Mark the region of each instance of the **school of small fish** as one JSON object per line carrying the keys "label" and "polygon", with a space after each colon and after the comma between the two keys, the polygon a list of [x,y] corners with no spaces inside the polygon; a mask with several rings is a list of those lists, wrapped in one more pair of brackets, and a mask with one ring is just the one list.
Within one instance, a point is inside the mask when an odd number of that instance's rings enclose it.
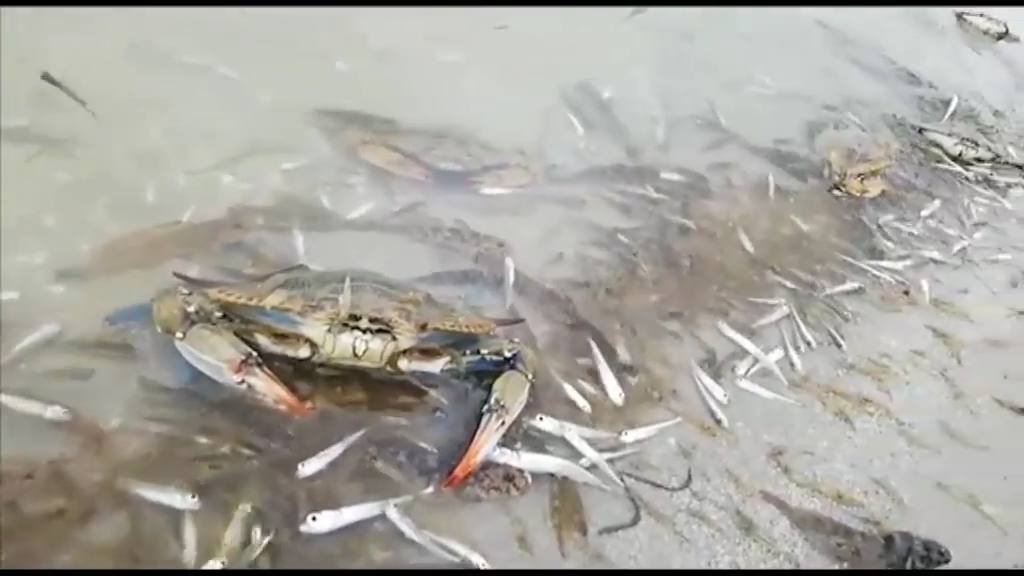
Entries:
{"label": "school of small fish", "polygon": [[[671,493],[692,488],[692,468],[683,482],[651,480],[622,464],[641,460],[656,439],[695,423],[649,382],[647,345],[627,319],[617,318],[607,336],[582,309],[656,313],[661,326],[678,336],[688,329],[703,353],[674,352],[665,363],[681,401],[703,406],[701,429],[709,436],[731,438],[746,429],[742,417],[753,404],[784,419],[820,404],[830,416],[855,428],[851,414],[862,413],[896,424],[907,443],[914,443],[910,425],[876,397],[818,381],[817,359],[835,360],[840,370],[868,377],[891,399],[888,383],[898,371],[893,358],[863,358],[852,325],[859,319],[855,303],[870,299],[974,323],[972,316],[953,303],[937,269],[1019,266],[1020,246],[997,245],[992,239],[1024,194],[1024,167],[1013,147],[991,133],[970,129],[981,103],[967,90],[942,95],[921,121],[893,114],[893,130],[913,143],[892,158],[827,163],[823,197],[849,209],[868,246],[854,245],[797,205],[790,176],[822,168],[742,140],[711,101],[702,126],[721,135],[709,148],[733,143],[771,163],[755,176],[764,222],[669,210],[676,185],[689,185],[702,175],[684,167],[650,167],[642,141],[618,117],[619,96],[595,81],[581,80],[562,90],[559,122],[572,129],[580,158],[603,145],[619,150],[629,162],[617,166],[616,198],[634,214],[650,214],[662,235],[707,241],[758,280],[757,292],[729,293],[717,283],[710,289],[724,306],[702,316],[690,315],[688,296],[656,262],[659,257],[688,272],[700,270],[698,257],[661,256],[641,225],[605,230],[622,270],[613,259],[588,271],[614,280],[578,282],[592,298],[569,296],[534,279],[529,260],[472,240],[468,223],[451,228],[509,316],[537,306],[552,328],[544,337],[576,352],[565,358],[545,357],[541,374],[522,381],[495,379],[477,418],[487,440],[467,439],[481,465],[470,477],[512,469],[520,475],[494,482],[511,493],[550,475],[552,526],[561,556],[592,546],[582,495],[631,504],[632,519],[595,530],[603,537],[637,526],[644,514],[663,525],[677,522],[644,500],[637,484]],[[287,529],[278,523],[283,514],[246,493],[227,508],[208,480],[232,450],[222,446],[205,473],[169,480],[156,465],[118,468],[113,490],[146,513],[175,518],[176,561],[185,569],[231,569],[272,566],[276,548],[294,539],[311,543],[358,532],[360,526],[387,530],[442,563],[489,569],[493,564],[464,531],[432,520],[419,507],[456,481],[416,486],[404,469],[378,458],[380,423],[403,427],[414,417],[374,414],[375,423],[345,422],[345,432],[276,455],[272,466],[283,465],[292,485],[306,488]],[[952,562],[952,552],[939,542],[901,530],[862,530],[790,504],[770,491],[747,488],[817,549],[846,567],[937,568]],[[246,354],[235,346],[228,361],[210,352],[214,324],[183,324],[167,345],[201,374],[252,396],[283,403],[281,388],[263,373],[263,352]],[[467,169],[457,161],[434,165],[391,142],[347,135],[374,152],[381,179],[413,174],[413,180],[437,186],[472,183],[473,194],[490,197],[522,192],[515,183],[489,183],[503,163]],[[0,406],[16,420],[97,437],[123,423],[96,425],[77,406],[44,399],[49,393],[3,387]],[[71,384],[93,380],[96,370],[77,367],[29,369],[36,354],[72,343],[62,322],[47,322],[20,333],[0,358],[3,368]],[[356,312],[351,279],[346,275],[328,327],[307,328],[318,337],[299,343],[310,349],[336,347],[336,331],[352,330],[352,356],[362,359],[374,330],[399,338],[386,317],[368,319]],[[705,503],[727,512],[738,529],[767,549],[778,547],[740,501],[722,504],[698,486],[683,513],[709,529],[722,531],[701,507]],[[795,487],[849,508],[864,508],[860,499],[824,479],[808,480],[784,456],[798,452],[777,447],[767,450],[766,460]],[[334,214],[335,193],[316,190],[313,205],[337,217],[331,224],[361,231],[387,228],[382,200],[361,200]],[[335,478],[364,460],[403,488],[374,494],[333,491]],[[957,506],[967,507],[1003,536],[1011,534],[1000,510],[962,486],[940,479],[933,486]],[[828,255],[831,263],[802,265],[765,238],[765,227],[788,230]],[[973,345],[932,319],[920,324],[922,337],[943,347],[956,365],[969,363]],[[956,23],[996,42],[1018,42],[1006,23],[979,12],[955,11]],[[310,269],[306,241],[319,225],[288,214],[278,225],[297,261]],[[905,164],[936,179],[922,194],[899,194],[894,184],[876,188],[881,173],[899,173]],[[653,139],[661,150],[671,145],[673,126],[665,102],[645,86]],[[415,375],[458,363],[446,357],[429,360],[403,358],[387,368]],[[935,428],[949,440],[976,453],[991,449],[943,419]],[[86,100],[47,71],[37,78],[100,121]],[[632,409],[651,395],[664,417],[637,425]],[[992,405],[1006,420],[1024,414],[1021,403],[992,395]],[[294,338],[267,331],[250,337],[293,353]],[[758,94],[778,98],[785,84],[760,75]],[[177,57],[237,82],[242,78],[228,67]],[[656,20],[639,6],[622,18],[636,28]],[[21,304],[22,290],[0,290],[5,311]],[[454,66],[467,60],[463,53],[446,49],[433,59]],[[279,448],[273,443],[230,447],[249,456]],[[74,291],[71,276],[47,287],[53,297]],[[142,196],[154,206],[165,188],[151,181]],[[842,115],[868,136],[872,125],[846,109]],[[313,353],[283,359],[296,374]],[[429,385],[416,381],[424,398],[447,401]],[[226,187],[247,185],[240,174],[221,174]],[[196,226],[193,203],[175,224]],[[217,237],[233,254],[242,242],[228,234]],[[216,444],[196,429],[187,433],[195,444]],[[904,500],[890,485],[873,477],[894,502]],[[208,516],[220,517],[216,536],[208,538]],[[437,456],[432,440],[414,438],[415,444]],[[281,164],[280,172],[298,172],[307,162]],[[22,264],[45,262],[43,253],[22,257]],[[494,352],[482,346],[471,351],[490,360]],[[272,291],[266,299],[275,303],[290,296]],[[659,315],[671,299],[672,322]],[[473,196],[476,202],[515,201],[519,196],[491,200]],[[355,174],[360,195],[368,179]]]}

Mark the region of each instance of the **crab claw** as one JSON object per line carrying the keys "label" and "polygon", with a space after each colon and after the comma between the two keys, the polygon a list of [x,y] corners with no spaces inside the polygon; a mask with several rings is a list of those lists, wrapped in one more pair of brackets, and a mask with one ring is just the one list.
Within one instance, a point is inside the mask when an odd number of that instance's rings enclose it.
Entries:
{"label": "crab claw", "polygon": [[230,331],[205,324],[199,324],[190,328],[182,339],[175,340],[175,346],[187,361],[207,376],[219,383],[251,391],[263,402],[294,416],[304,416],[311,411],[310,406],[301,401],[263,364],[249,347]]}
{"label": "crab claw", "polygon": [[524,408],[529,396],[531,381],[524,373],[517,370],[511,370],[502,374],[494,383],[475,434],[463,456],[443,483],[444,488],[456,487],[466,480],[483,462]]}

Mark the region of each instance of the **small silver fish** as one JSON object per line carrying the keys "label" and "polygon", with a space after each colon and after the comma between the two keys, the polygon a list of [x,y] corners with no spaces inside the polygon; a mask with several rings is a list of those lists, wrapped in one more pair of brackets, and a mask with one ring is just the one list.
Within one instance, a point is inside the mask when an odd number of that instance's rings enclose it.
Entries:
{"label": "small silver fish", "polygon": [[769,172],[768,177],[768,191],[769,199],[774,201],[775,193],[775,182],[774,177],[772,172]]}
{"label": "small silver fish", "polygon": [[992,255],[983,258],[984,261],[995,262],[1009,261],[1012,260],[1012,254],[1008,253],[1001,253]]}
{"label": "small silver fish", "polygon": [[[782,359],[785,355],[784,351],[781,347],[777,347],[767,352],[767,357],[774,363],[776,363]],[[753,376],[765,368],[764,364],[758,362],[740,376],[748,377]],[[751,356],[749,358],[753,361],[757,360]]]}
{"label": "small silver fish", "polygon": [[587,414],[592,414],[592,407],[588,400],[568,382],[552,370],[552,375],[559,384],[566,396],[583,412]]}
{"label": "small silver fish", "polygon": [[501,464],[536,474],[549,474],[567,478],[576,482],[593,486],[606,491],[611,491],[610,487],[585,469],[575,463],[552,455],[520,450],[514,450],[498,445],[486,456],[487,460],[494,463]]}
{"label": "small silver fish", "polygon": [[608,397],[614,405],[620,407],[624,405],[625,395],[623,389],[614,373],[595,342],[592,338],[588,338],[588,342],[590,346],[595,365],[597,369],[600,381],[603,386]]}
{"label": "small silver fish", "polygon": [[770,370],[784,385],[788,387],[789,383],[777,365],[768,357],[766,353],[741,334],[732,328],[724,320],[720,320],[715,323],[720,333],[745,351],[754,356]]}
{"label": "small silver fish", "polygon": [[412,522],[411,518],[401,512],[397,505],[390,503],[384,507],[384,515],[407,539],[418,544],[428,551],[437,556],[446,560],[454,562],[459,560],[458,557],[448,552],[437,544]]}
{"label": "small silver fish", "polygon": [[155,484],[132,479],[120,479],[119,483],[121,487],[138,496],[152,503],[184,511],[200,510],[202,503],[200,497],[194,492],[183,490],[174,486]]}
{"label": "small silver fish", "polygon": [[829,335],[838,348],[845,353],[847,350],[847,346],[845,341],[842,337],[837,330],[830,326],[826,325],[826,330]]}
{"label": "small silver fish", "polygon": [[324,469],[339,457],[360,438],[365,434],[368,428],[364,427],[331,445],[314,455],[302,461],[297,464],[295,476],[299,479],[307,478],[316,474]]}
{"label": "small silver fish", "polygon": [[740,388],[766,399],[772,399],[782,401],[796,405],[800,405],[800,403],[790,398],[771,391],[743,377],[740,377],[735,380],[736,385]]}
{"label": "small silver fish", "polygon": [[559,419],[546,414],[536,414],[526,422],[527,425],[541,431],[558,436],[562,436],[565,430],[574,430],[581,438],[593,440],[612,440],[617,438],[617,433],[596,429]]}
{"label": "small silver fish", "polygon": [[346,220],[355,220],[360,218],[370,212],[374,207],[376,203],[372,202],[367,202],[358,206],[347,214],[345,217]]}
{"label": "small silver fish", "polygon": [[845,261],[869,273],[890,284],[896,284],[896,280],[891,276],[879,271],[867,264],[839,253],[836,254]]}
{"label": "small silver fish", "polygon": [[399,497],[356,504],[335,509],[329,509],[312,512],[306,515],[299,527],[300,532],[306,534],[326,534],[356,523],[382,515],[388,504],[402,504],[413,499],[415,495],[405,495]]}
{"label": "small silver fish", "polygon": [[728,429],[729,425],[728,419],[719,407],[713,398],[711,398],[705,388],[695,376],[694,380],[699,394],[710,411],[715,422],[723,428]]}
{"label": "small silver fish", "polygon": [[504,261],[504,290],[505,306],[506,310],[510,310],[512,306],[514,294],[515,272],[515,265],[513,259],[509,256],[505,256]]}
{"label": "small silver fish", "polygon": [[583,390],[583,391],[592,396],[598,396],[599,392],[595,386],[589,382],[580,378],[576,378],[576,382]]}
{"label": "small silver fish", "polygon": [[786,300],[783,298],[762,298],[748,297],[747,300],[754,303],[779,306],[787,304]]}
{"label": "small silver fish", "polygon": [[13,347],[10,351],[0,362],[0,364],[6,364],[19,356],[24,354],[31,349],[46,343],[60,336],[63,330],[62,326],[57,323],[47,323],[38,328]]}
{"label": "small silver fish", "polygon": [[197,560],[198,548],[198,540],[197,528],[193,512],[189,510],[183,511],[182,526],[182,560],[185,567],[190,569],[194,568]]}
{"label": "small silver fish", "polygon": [[20,297],[20,292],[16,291],[11,291],[5,290],[0,292],[0,301],[4,302],[9,301],[17,301]]}
{"label": "small silver fish", "polygon": [[738,237],[742,247],[747,253],[751,255],[755,255],[754,247],[751,241],[741,226],[736,227]]}
{"label": "small silver fish", "polygon": [[625,484],[615,471],[599,452],[582,438],[572,428],[564,431],[563,438],[575,449],[583,456],[587,458],[619,486],[624,489]]}
{"label": "small silver fish", "polygon": [[67,407],[57,404],[44,402],[29,398],[8,393],[0,392],[0,403],[8,408],[23,414],[42,418],[45,420],[53,422],[70,422],[73,418],[73,412]]}
{"label": "small silver fish", "polygon": [[[642,449],[635,447],[629,447],[616,451],[600,452],[602,458],[608,462],[637,453]],[[582,457],[578,462],[579,466],[586,468],[592,466],[593,462],[587,457]]]}
{"label": "small silver fish", "polygon": [[802,320],[796,307],[793,307],[792,312],[792,316],[795,324],[800,335],[809,348],[812,350],[816,349],[817,345],[816,341],[814,339],[812,334]]}
{"label": "small silver fish", "polygon": [[791,366],[797,374],[804,374],[803,366],[798,353],[795,349],[787,331],[784,327],[780,326],[779,330],[782,337],[785,351]]}
{"label": "small silver fish", "polygon": [[204,564],[204,569],[225,569],[230,558],[241,550],[245,533],[245,522],[247,518],[254,510],[254,506],[251,502],[243,501],[236,508],[222,537],[216,554]]}
{"label": "small silver fish", "polygon": [[920,281],[920,285],[923,298],[925,304],[928,305],[931,303],[930,288],[929,283],[927,279],[922,278]]}
{"label": "small silver fish", "polygon": [[696,362],[691,359],[690,364],[692,375],[697,385],[705,390],[720,404],[724,406],[729,404],[730,398],[725,389],[706,373]]}
{"label": "small silver fish", "polygon": [[787,303],[783,303],[771,312],[753,323],[751,326],[752,329],[757,329],[772,324],[781,320],[788,316],[790,313],[790,309]]}
{"label": "small silver fish", "polygon": [[923,208],[919,213],[919,219],[923,220],[927,218],[933,214],[941,207],[942,203],[942,199],[935,199]]}
{"label": "small silver fish", "polygon": [[811,233],[811,227],[805,223],[799,218],[797,216],[790,214],[789,219],[795,224],[805,233]]}
{"label": "small silver fish", "polygon": [[303,233],[297,228],[292,228],[293,243],[299,263],[306,263],[306,253]]}
{"label": "small silver fish", "polygon": [[865,286],[859,282],[849,281],[839,285],[827,288],[818,294],[822,297],[847,294],[864,290]]}
{"label": "small silver fish", "polygon": [[250,543],[242,552],[238,561],[238,567],[247,567],[258,559],[275,535],[275,531],[272,530],[265,535],[262,534],[262,530],[258,524],[253,527],[250,536]]}
{"label": "small silver fish", "polygon": [[452,539],[438,535],[425,529],[421,529],[422,533],[436,543],[445,548],[458,557],[468,562],[477,569],[490,569],[491,565],[482,555],[463,544]]}
{"label": "small silver fish", "polygon": [[954,112],[958,104],[959,100],[958,95],[954,94],[950,101],[946,111],[939,123],[942,124],[946,122],[950,118]]}
{"label": "small silver fish", "polygon": [[639,442],[653,437],[665,429],[682,421],[682,418],[678,416],[669,420],[663,422],[646,425],[621,431],[618,435],[619,441],[624,444],[629,444]]}

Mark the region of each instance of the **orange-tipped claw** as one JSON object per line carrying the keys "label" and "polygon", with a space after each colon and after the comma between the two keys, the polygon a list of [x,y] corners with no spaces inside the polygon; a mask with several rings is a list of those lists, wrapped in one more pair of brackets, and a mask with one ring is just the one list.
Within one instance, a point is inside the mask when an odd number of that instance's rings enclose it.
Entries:
{"label": "orange-tipped claw", "polygon": [[441,486],[445,488],[451,488],[456,487],[462,483],[478,469],[490,451],[498,442],[509,425],[503,424],[496,414],[491,413],[484,416],[472,441],[463,456]]}
{"label": "orange-tipped claw", "polygon": [[469,446],[461,459],[443,483],[444,489],[458,486],[477,470],[524,408],[528,397],[531,384],[527,376],[515,369],[501,375],[492,386],[491,393],[476,432]]}

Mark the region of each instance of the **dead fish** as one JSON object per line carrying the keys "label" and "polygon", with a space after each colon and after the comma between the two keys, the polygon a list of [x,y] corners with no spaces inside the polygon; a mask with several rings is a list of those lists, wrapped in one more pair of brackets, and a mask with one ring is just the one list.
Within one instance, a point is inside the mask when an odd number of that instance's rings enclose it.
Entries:
{"label": "dead fish", "polygon": [[591,132],[596,131],[603,132],[611,138],[617,145],[621,146],[629,159],[635,161],[640,158],[640,151],[633,143],[626,127],[615,113],[607,100],[595,86],[590,81],[580,81],[567,90],[563,90],[561,96],[566,107],[579,122],[585,131]]}
{"label": "dead fish", "polygon": [[253,503],[244,500],[235,509],[222,537],[215,555],[202,566],[206,569],[216,568],[225,569],[231,558],[242,550],[243,542],[245,536],[246,520],[254,510]]}
{"label": "dead fish", "polygon": [[589,427],[562,420],[546,414],[535,414],[531,419],[526,422],[528,426],[547,433],[558,436],[562,436],[565,430],[571,429],[575,431],[581,438],[595,440],[613,440],[617,438],[617,434],[612,432]]}
{"label": "dead fish", "polygon": [[[388,499],[359,503],[335,509],[328,509],[312,512],[306,515],[298,530],[304,534],[326,534],[359,522],[382,515],[389,504],[401,504],[413,499],[415,495],[411,494]],[[431,491],[432,487],[427,489],[424,493]]]}
{"label": "dead fish", "polygon": [[803,374],[804,372],[803,366],[798,353],[793,346],[792,342],[786,329],[780,325],[779,330],[783,339],[784,349],[793,370],[798,374]]}
{"label": "dead fish", "polygon": [[2,360],[0,360],[0,364],[6,364],[19,356],[24,354],[32,349],[55,339],[62,334],[63,328],[59,323],[52,322],[42,325],[14,346]]}
{"label": "dead fish", "polygon": [[919,213],[919,219],[924,220],[933,214],[941,207],[942,203],[942,199],[935,199],[922,209]]}
{"label": "dead fish", "polygon": [[755,329],[772,324],[781,320],[788,316],[791,313],[788,304],[784,303],[768,314],[756,321],[751,325],[751,329]]}
{"label": "dead fish", "polygon": [[792,308],[792,316],[795,325],[800,336],[809,348],[812,350],[816,349],[817,343],[814,339],[812,334],[803,321],[795,304]]}
{"label": "dead fish", "polygon": [[1007,536],[1007,531],[996,519],[991,508],[987,505],[977,496],[971,492],[963,488],[954,486],[941,481],[936,481],[936,486],[943,492],[955,500],[973,509],[1002,533]]}
{"label": "dead fish", "polygon": [[1019,405],[997,397],[992,397],[994,402],[1014,414],[1020,416],[1024,416],[1024,405]]}
{"label": "dead fish", "polygon": [[310,457],[302,461],[297,464],[295,474],[296,478],[301,479],[307,478],[316,474],[328,466],[336,460],[366,432],[367,428],[365,427],[345,437]]}
{"label": "dead fish", "polygon": [[1019,42],[1021,38],[1010,32],[1009,27],[1004,21],[998,19],[980,12],[958,11],[953,11],[957,21],[973,28],[986,36],[996,41],[1004,41],[1014,43]]}
{"label": "dead fish", "polygon": [[682,418],[678,416],[667,421],[651,424],[621,431],[618,435],[618,440],[624,444],[629,444],[643,441],[653,437],[665,429],[682,421]]}
{"label": "dead fish", "polygon": [[939,122],[941,124],[945,123],[952,115],[956,108],[958,104],[959,100],[958,95],[954,94],[950,101],[950,102],[944,115]]}
{"label": "dead fish", "polygon": [[573,430],[569,429],[564,432],[563,437],[567,442],[583,456],[590,460],[593,464],[603,472],[619,486],[623,488],[625,487],[624,483],[616,472],[598,451],[591,446],[587,441],[583,439]]}
{"label": "dead fish", "polygon": [[461,543],[452,539],[434,533],[425,529],[421,529],[422,533],[441,546],[464,561],[468,562],[477,569],[490,569],[491,565],[481,554]]}
{"label": "dead fish", "polygon": [[724,406],[729,404],[730,398],[728,394],[723,387],[719,384],[698,365],[695,361],[691,360],[690,365],[693,377],[698,386],[705,390],[720,404]]}
{"label": "dead fish", "polygon": [[841,351],[846,352],[847,350],[847,345],[845,341],[841,335],[838,330],[829,325],[825,326],[827,332],[835,344]]}
{"label": "dead fish", "polygon": [[118,480],[118,486],[150,502],[182,511],[195,511],[201,508],[202,502],[198,494],[192,491],[184,490],[175,486],[150,483],[132,479],[123,478]]}
{"label": "dead fish", "polygon": [[778,400],[800,406],[799,402],[783,395],[771,391],[743,377],[735,378],[736,385],[740,388],[766,399]]}
{"label": "dead fish", "polygon": [[695,375],[694,380],[699,394],[704,403],[708,408],[711,413],[713,419],[721,428],[729,429],[729,421],[718,405]]}
{"label": "dead fish", "polygon": [[583,412],[587,414],[592,414],[592,406],[586,398],[568,382],[552,370],[552,376],[559,384],[566,396]]}
{"label": "dead fish", "polygon": [[755,255],[754,247],[750,239],[741,226],[736,227],[738,237],[742,247],[746,252],[752,256]]}
{"label": "dead fish", "polygon": [[777,365],[763,351],[744,336],[729,326],[726,322],[720,320],[716,322],[716,326],[723,335],[748,353],[755,357],[771,371],[784,385],[788,387],[789,383]]}
{"label": "dead fish", "polygon": [[185,567],[191,569],[195,567],[198,551],[198,535],[195,517],[192,511],[187,510],[183,512],[181,537],[182,541],[182,560]]}
{"label": "dead fish", "polygon": [[997,153],[972,139],[958,136],[921,126],[915,126],[916,131],[952,159],[970,163],[980,163],[997,161],[1001,158]]}
{"label": "dead fish", "polygon": [[927,279],[922,278],[920,281],[920,285],[923,299],[925,305],[930,305],[931,301],[930,291],[930,287],[929,283]]}
{"label": "dead fish", "polygon": [[861,291],[865,289],[864,285],[858,282],[853,281],[849,281],[839,285],[827,288],[818,294],[821,297],[832,296],[848,294]]}
{"label": "dead fish", "polygon": [[595,365],[597,369],[600,381],[608,397],[614,405],[620,407],[624,405],[625,395],[624,391],[616,376],[607,362],[593,338],[588,338],[588,342],[591,350]]}
{"label": "dead fish", "polygon": [[506,255],[504,259],[504,290],[505,306],[506,310],[510,310],[513,302],[515,277],[515,265],[513,259],[509,256]]}
{"label": "dead fish", "polygon": [[51,422],[70,422],[74,416],[72,411],[68,408],[59,404],[44,402],[30,398],[9,393],[0,392],[0,404],[10,409],[23,414],[42,418]]}
{"label": "dead fish", "polygon": [[588,529],[583,502],[575,483],[565,478],[557,478],[551,484],[549,495],[549,516],[554,529],[560,554],[564,558],[568,557],[567,553],[568,545],[573,543],[580,544],[585,544],[588,534]]}
{"label": "dead fish", "polygon": [[90,109],[87,103],[72,90],[63,83],[57,79],[47,71],[43,71],[40,76],[40,79],[47,84],[51,85],[80,106],[94,118],[97,118],[96,114]]}
{"label": "dead fish", "polygon": [[514,450],[497,445],[486,457],[488,461],[509,466],[537,474],[549,474],[567,478],[574,481],[590,485],[606,491],[611,491],[607,485],[595,476],[575,463],[551,455],[520,450]]}
{"label": "dead fish", "polygon": [[384,515],[405,537],[421,546],[434,555],[449,561],[458,561],[457,557],[451,554],[439,546],[419,528],[415,525],[411,519],[405,514],[393,503],[389,503],[384,510]]}

